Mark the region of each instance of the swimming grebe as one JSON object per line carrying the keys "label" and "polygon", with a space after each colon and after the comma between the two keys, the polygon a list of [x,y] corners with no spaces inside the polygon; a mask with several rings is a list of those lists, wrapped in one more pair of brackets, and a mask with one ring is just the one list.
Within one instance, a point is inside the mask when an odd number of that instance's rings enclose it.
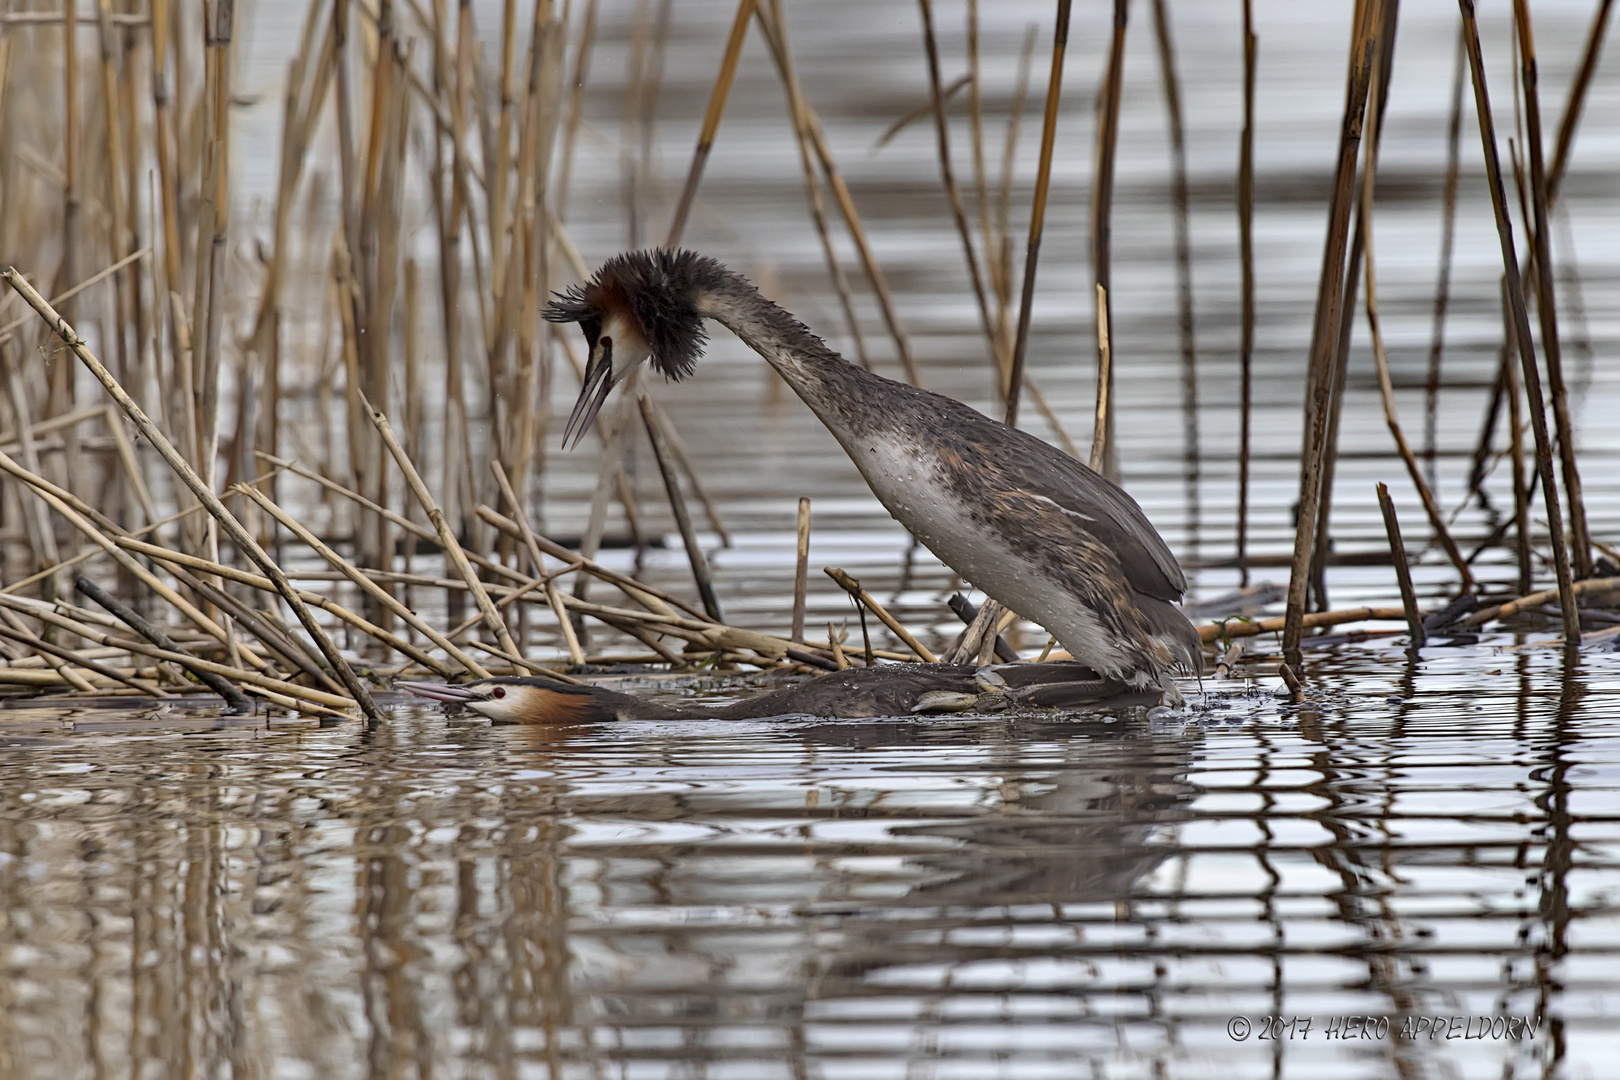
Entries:
{"label": "swimming grebe", "polygon": [[501,677],[465,684],[398,682],[398,686],[424,698],[464,706],[499,723],[534,725],[590,724],[626,720],[739,720],[792,715],[832,718],[902,717],[918,713],[1076,707],[1118,699],[1125,687],[1098,679],[1078,663],[1059,662],[978,668],[944,664],[892,664],[827,673],[797,685],[722,706],[702,707],[671,705],[594,686],[565,684],[541,677]]}
{"label": "swimming grebe", "polygon": [[722,323],[775,368],[837,438],[888,512],[955,572],[1009,609],[1046,627],[1074,657],[1108,680],[1162,692],[1172,705],[1180,702],[1173,671],[1202,672],[1201,644],[1196,630],[1176,604],[1188,588],[1179,564],[1136,502],[1120,487],[1034,436],[999,423],[954,399],[881,377],[845,360],[788,313],[718,262],[684,249],[622,253],[605,262],[592,280],[554,298],[545,318],[580,324],[590,352],[584,385],[564,433],[565,448],[585,434],[612,388],[644,361],[677,382],[691,375],[706,341],[704,318]]}

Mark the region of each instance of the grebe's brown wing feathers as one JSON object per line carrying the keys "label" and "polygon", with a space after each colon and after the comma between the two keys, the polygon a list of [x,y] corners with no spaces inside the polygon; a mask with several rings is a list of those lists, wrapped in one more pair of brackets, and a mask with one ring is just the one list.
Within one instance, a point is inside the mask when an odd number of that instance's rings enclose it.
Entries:
{"label": "grebe's brown wing feathers", "polygon": [[908,716],[922,695],[930,691],[974,692],[974,670],[973,666],[936,664],[886,665],[870,669],[855,668],[823,674],[798,685],[748,699],[710,712],[717,719],[750,719],[782,715],[805,715],[821,717],[864,718],[883,716]]}
{"label": "grebe's brown wing feathers", "polygon": [[978,472],[981,483],[989,483],[1016,503],[1027,520],[1039,520],[1041,532],[1056,540],[1068,535],[1086,539],[1112,553],[1132,589],[1158,599],[1178,602],[1188,586],[1178,561],[1130,494],[1078,461],[1032,435],[1000,425],[965,405],[958,405],[964,415],[956,433],[964,450],[965,466]]}

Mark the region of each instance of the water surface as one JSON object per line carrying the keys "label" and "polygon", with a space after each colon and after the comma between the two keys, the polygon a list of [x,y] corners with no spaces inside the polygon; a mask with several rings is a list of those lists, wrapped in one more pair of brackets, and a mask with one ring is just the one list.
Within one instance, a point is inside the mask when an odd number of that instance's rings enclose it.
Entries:
{"label": "water surface", "polygon": [[[1320,690],[1304,707],[1223,683],[1191,713],[839,721],[649,722],[543,733],[402,704],[382,730],[176,722],[168,715],[13,708],[0,713],[0,1060],[8,1077],[109,1075],[689,1077],[1604,1076],[1620,1045],[1620,656],[1594,647],[1567,669],[1556,651],[1428,648],[1418,660],[1369,644],[1310,666]],[[1332,1017],[1542,1017],[1534,1038],[1341,1041],[1323,1036]],[[1262,1041],[1265,1016],[1312,1017],[1313,1031]],[[718,701],[712,686],[660,692]],[[1241,1041],[1227,1027],[1239,1015],[1254,1026]]]}

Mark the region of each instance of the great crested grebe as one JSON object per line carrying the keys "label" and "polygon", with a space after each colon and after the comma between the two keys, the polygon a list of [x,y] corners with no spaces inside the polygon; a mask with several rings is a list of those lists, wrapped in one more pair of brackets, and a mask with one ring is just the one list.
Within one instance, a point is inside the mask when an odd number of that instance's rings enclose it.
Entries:
{"label": "great crested grebe", "polygon": [[1060,662],[976,668],[968,665],[928,664],[893,664],[826,673],[800,684],[723,706],[694,707],[665,704],[595,686],[566,684],[540,677],[501,677],[465,684],[402,682],[395,684],[420,697],[466,707],[498,723],[540,725],[604,723],[619,720],[740,720],[792,715],[837,718],[901,717],[918,713],[971,711],[992,712],[1015,708],[1069,708],[1100,703],[1131,704],[1119,685],[1098,679],[1081,664]]}
{"label": "great crested grebe", "polygon": [[644,361],[677,382],[691,375],[706,341],[704,318],[723,324],[774,367],[837,438],[888,512],[953,571],[1008,608],[1046,627],[1075,658],[1108,680],[1163,693],[1170,704],[1180,703],[1173,672],[1202,673],[1200,636],[1176,603],[1188,588],[1179,564],[1136,502],[1122,488],[1032,435],[1000,423],[951,398],[890,380],[848,362],[740,275],[691,251],[662,249],[619,254],[605,262],[592,280],[556,297],[545,313],[549,321],[580,323],[590,352],[585,381],[564,434],[564,448],[582,438],[613,387]]}

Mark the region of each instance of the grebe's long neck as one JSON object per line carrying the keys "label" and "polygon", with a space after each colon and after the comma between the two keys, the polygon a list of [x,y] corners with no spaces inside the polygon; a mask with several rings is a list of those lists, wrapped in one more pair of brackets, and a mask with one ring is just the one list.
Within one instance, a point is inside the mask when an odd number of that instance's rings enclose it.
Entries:
{"label": "grebe's long neck", "polygon": [[761,295],[745,278],[730,273],[702,295],[697,306],[704,315],[723,324],[768,361],[836,434],[847,423],[849,407],[862,399],[856,388],[877,378],[839,355],[788,312]]}

